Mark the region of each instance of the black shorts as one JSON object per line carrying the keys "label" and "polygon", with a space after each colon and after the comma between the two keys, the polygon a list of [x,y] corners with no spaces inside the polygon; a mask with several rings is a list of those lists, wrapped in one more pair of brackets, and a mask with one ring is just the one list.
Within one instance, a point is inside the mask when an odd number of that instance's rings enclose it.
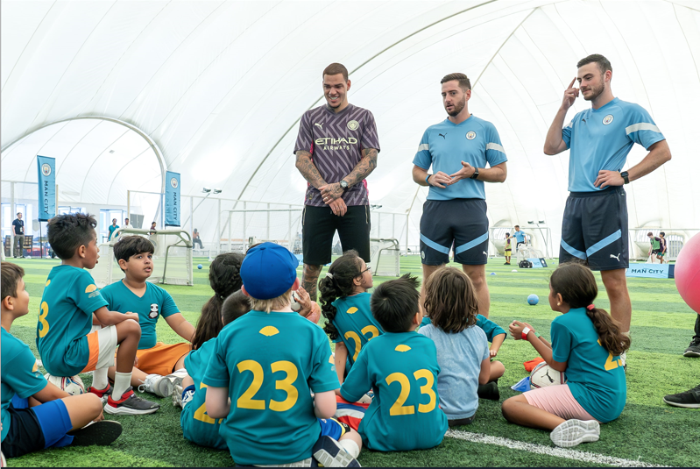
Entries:
{"label": "black shorts", "polygon": [[329,206],[319,207],[306,205],[304,209],[302,220],[303,262],[307,265],[324,265],[331,262],[332,246],[334,235],[337,229],[343,251],[354,249],[366,263],[370,262],[370,235],[371,223],[369,205],[348,206],[346,214],[342,217],[334,215]]}
{"label": "black shorts", "polygon": [[486,213],[487,206],[485,200],[472,198],[470,199],[456,199],[440,201],[428,200],[424,203],[423,212],[420,223],[420,244],[422,263],[426,265],[439,265],[446,264],[449,260],[449,252],[453,248],[455,262],[465,265],[486,265],[488,258],[489,223]]}
{"label": "black shorts", "polygon": [[3,454],[8,458],[19,457],[23,455],[50,447],[60,447],[68,445],[73,441],[73,437],[66,434],[72,429],[70,417],[64,403],[60,400],[50,401],[33,408],[15,408],[11,403],[7,410],[10,415],[10,428],[1,446]]}
{"label": "black shorts", "polygon": [[662,252],[659,248],[658,250],[652,250],[652,254],[658,255],[658,254]]}
{"label": "black shorts", "polygon": [[563,218],[561,243],[559,259],[560,263],[577,260],[586,262],[592,270],[611,270],[627,268],[629,264],[628,237],[628,217],[626,201],[626,193],[622,187],[614,187],[608,190],[592,192],[571,192],[567,200]]}

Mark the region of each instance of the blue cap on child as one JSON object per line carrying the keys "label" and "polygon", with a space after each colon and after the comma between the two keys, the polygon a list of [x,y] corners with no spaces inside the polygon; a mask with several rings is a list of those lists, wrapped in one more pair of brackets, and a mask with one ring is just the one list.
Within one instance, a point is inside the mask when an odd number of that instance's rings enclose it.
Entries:
{"label": "blue cap on child", "polygon": [[240,273],[245,289],[251,297],[261,300],[273,299],[281,295],[291,288],[297,276],[296,270],[299,263],[298,259],[286,248],[275,243],[265,242],[248,251],[241,266]]}

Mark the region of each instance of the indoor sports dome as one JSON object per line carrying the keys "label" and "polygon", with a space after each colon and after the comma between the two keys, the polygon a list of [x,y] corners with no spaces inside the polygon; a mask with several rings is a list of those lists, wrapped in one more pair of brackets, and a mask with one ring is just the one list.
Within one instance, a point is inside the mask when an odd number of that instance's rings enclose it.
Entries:
{"label": "indoor sports dome", "polygon": [[[543,154],[543,139],[580,58],[592,53],[605,54],[613,65],[613,91],[617,97],[646,107],[668,140],[674,161],[628,187],[630,237],[639,244],[632,257],[647,248],[647,230],[666,230],[672,257],[700,224],[700,186],[692,181],[700,167],[692,137],[700,126],[700,68],[700,5],[691,0],[645,1],[640,2],[568,0],[256,2],[216,1],[8,1],[2,3],[2,235],[9,235],[12,205],[26,207],[26,220],[36,220],[37,154],[56,158],[59,213],[82,210],[100,214],[103,238],[110,220],[130,216],[137,228],[154,219],[162,223],[161,199],[167,170],[182,174],[182,229],[198,229],[205,247],[216,250],[248,238],[286,240],[291,244],[299,234],[306,181],[295,168],[293,149],[300,117],[306,110],[322,104],[321,70],[332,61],[347,65],[352,83],[350,102],[374,112],[381,144],[378,167],[367,180],[372,208],[372,237],[398,239],[401,249],[418,249],[419,222],[428,188],[416,186],[411,177],[412,161],[425,128],[446,118],[440,97],[440,78],[449,72],[466,72],[473,84],[470,112],[495,124],[508,157],[508,180],[503,184],[485,185],[493,242],[518,223],[547,256],[558,254],[562,215],[567,193],[568,152],[553,157]],[[627,168],[639,162],[646,152],[637,144],[628,158]],[[585,110],[589,104],[578,98],[573,111]],[[489,254],[496,255],[503,246],[492,242]],[[28,224],[38,238],[40,225]]]}

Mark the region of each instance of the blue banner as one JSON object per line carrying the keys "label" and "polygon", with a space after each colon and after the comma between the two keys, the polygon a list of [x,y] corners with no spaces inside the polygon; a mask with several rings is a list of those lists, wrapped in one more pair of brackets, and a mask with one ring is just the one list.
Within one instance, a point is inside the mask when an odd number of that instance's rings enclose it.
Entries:
{"label": "blue banner", "polygon": [[55,158],[41,156],[37,156],[38,172],[38,194],[39,206],[38,221],[47,221],[56,215],[56,195],[55,191],[56,187],[55,178]]}
{"label": "blue banner", "polygon": [[175,172],[167,171],[166,176],[165,203],[165,226],[180,226],[180,209],[181,205],[180,198],[180,174]]}
{"label": "blue banner", "polygon": [[673,278],[670,274],[669,269],[669,264],[631,264],[629,268],[626,271],[626,276],[629,277],[656,278],[664,279]]}

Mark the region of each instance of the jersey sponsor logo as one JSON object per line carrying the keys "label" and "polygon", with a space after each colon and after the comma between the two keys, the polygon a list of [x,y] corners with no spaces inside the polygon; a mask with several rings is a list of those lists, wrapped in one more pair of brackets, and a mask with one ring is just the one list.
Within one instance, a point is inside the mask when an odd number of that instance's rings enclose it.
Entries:
{"label": "jersey sponsor logo", "polygon": [[608,115],[604,117],[602,122],[603,122],[604,125],[608,125],[613,122],[614,117],[612,116],[614,115]]}
{"label": "jersey sponsor logo", "polygon": [[395,347],[395,351],[402,352],[406,352],[411,350],[412,349],[408,346],[404,344],[401,344]]}
{"label": "jersey sponsor logo", "polygon": [[48,176],[51,174],[52,170],[50,165],[45,163],[45,165],[44,163],[41,168],[43,176]]}
{"label": "jersey sponsor logo", "polygon": [[425,257],[425,252],[423,251],[421,251],[421,257],[424,261]]}
{"label": "jersey sponsor logo", "polygon": [[267,326],[258,331],[263,335],[269,337],[271,337],[279,333],[279,330],[273,326]]}
{"label": "jersey sponsor logo", "polygon": [[358,308],[356,307],[352,307],[347,310],[347,314],[353,314],[357,312],[358,310]]}
{"label": "jersey sponsor logo", "polygon": [[159,304],[154,303],[150,305],[150,309],[149,318],[153,319],[157,318],[159,310],[158,305]]}
{"label": "jersey sponsor logo", "polygon": [[313,124],[319,128],[319,129],[323,130],[322,123],[315,123]]}
{"label": "jersey sponsor logo", "polygon": [[468,140],[473,140],[477,136],[476,132],[472,131],[468,131],[470,132],[467,132],[466,137]]}
{"label": "jersey sponsor logo", "polygon": [[352,120],[347,123],[347,126],[349,130],[354,131],[358,129],[359,128],[359,124],[356,120]]}
{"label": "jersey sponsor logo", "polygon": [[438,135],[444,138],[442,139],[446,139],[447,132],[444,134],[440,134]]}
{"label": "jersey sponsor logo", "polygon": [[351,150],[352,146],[358,144],[358,139],[354,137],[345,138],[343,137],[338,138],[328,137],[323,137],[315,139],[314,144],[324,150]]}
{"label": "jersey sponsor logo", "polygon": [[98,289],[97,288],[95,284],[91,284],[87,286],[85,290],[85,293],[89,293],[93,292]]}
{"label": "jersey sponsor logo", "polygon": [[178,187],[178,183],[177,179],[173,177],[172,179],[171,177],[170,183],[173,188],[177,188]]}
{"label": "jersey sponsor logo", "polygon": [[51,282],[50,278],[49,281],[48,279],[45,286],[48,286]]}

